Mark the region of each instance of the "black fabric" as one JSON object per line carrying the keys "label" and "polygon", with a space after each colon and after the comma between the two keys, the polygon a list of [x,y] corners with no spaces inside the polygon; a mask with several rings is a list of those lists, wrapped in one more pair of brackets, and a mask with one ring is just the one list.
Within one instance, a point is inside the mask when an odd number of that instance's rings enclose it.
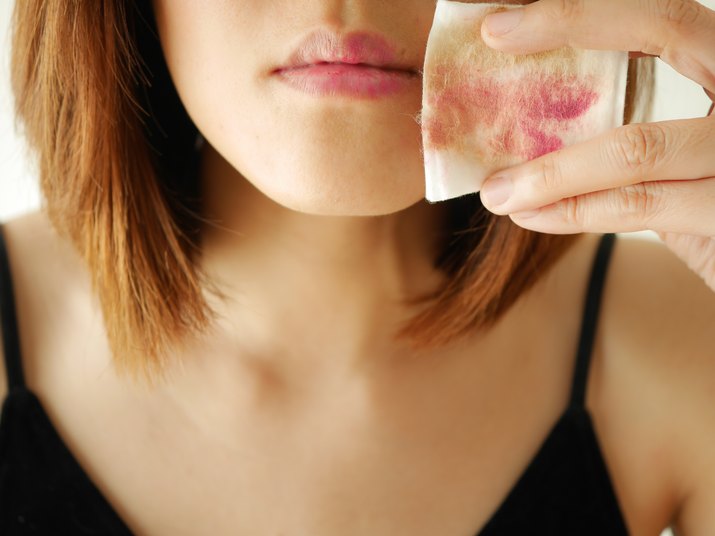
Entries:
{"label": "black fabric", "polygon": [[8,389],[25,386],[25,384],[20,357],[19,336],[15,307],[14,295],[9,265],[9,261],[1,226],[0,227],[0,325],[2,327],[3,349],[6,357],[6,371],[8,378]]}
{"label": "black fabric", "polygon": [[[6,366],[9,372],[9,392],[3,404],[0,426],[0,535],[128,535],[132,533],[81,468],[56,431],[37,397],[24,384],[9,266],[0,226],[0,308]],[[628,534],[589,413],[584,405],[588,371],[603,286],[615,235],[606,233],[602,239],[594,261],[586,299],[574,372],[570,403],[553,427],[537,453],[508,495],[477,536],[520,535],[618,536]]]}
{"label": "black fabric", "polygon": [[22,370],[22,363],[10,271],[2,226],[0,226],[0,317],[6,368],[8,372],[8,394],[3,403],[0,418],[0,536],[27,535],[100,535],[104,536],[131,535],[130,531],[89,479],[57,433],[37,397],[25,385]]}

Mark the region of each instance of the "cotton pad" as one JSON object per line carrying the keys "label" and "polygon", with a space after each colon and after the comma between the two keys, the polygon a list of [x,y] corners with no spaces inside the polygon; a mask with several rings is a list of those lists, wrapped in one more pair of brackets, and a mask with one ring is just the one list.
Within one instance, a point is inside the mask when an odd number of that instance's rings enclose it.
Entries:
{"label": "cotton pad", "polygon": [[566,47],[551,51],[525,55],[515,55],[490,49],[480,37],[481,22],[488,13],[521,6],[498,4],[474,4],[444,0],[438,0],[432,27],[428,38],[423,75],[423,98],[420,116],[426,183],[426,199],[432,203],[479,191],[485,178],[497,170],[514,165],[593,137],[605,131],[622,125],[623,121],[628,64],[628,52],[589,50]]}

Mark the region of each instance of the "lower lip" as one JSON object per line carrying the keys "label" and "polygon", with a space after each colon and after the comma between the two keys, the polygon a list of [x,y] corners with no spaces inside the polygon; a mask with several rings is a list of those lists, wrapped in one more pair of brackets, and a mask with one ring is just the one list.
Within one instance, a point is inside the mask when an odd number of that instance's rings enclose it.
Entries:
{"label": "lower lip", "polygon": [[322,96],[339,95],[364,98],[378,98],[399,93],[414,85],[416,80],[421,80],[417,74],[409,71],[391,70],[362,65],[344,64],[334,64],[323,63],[303,67],[279,70],[277,73],[281,79],[293,87],[309,94]]}

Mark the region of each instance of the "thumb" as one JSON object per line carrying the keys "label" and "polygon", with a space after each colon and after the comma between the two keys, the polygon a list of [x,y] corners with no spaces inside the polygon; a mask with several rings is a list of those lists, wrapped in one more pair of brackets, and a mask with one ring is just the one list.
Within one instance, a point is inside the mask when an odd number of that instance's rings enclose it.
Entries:
{"label": "thumb", "polygon": [[[485,17],[481,30],[482,37],[489,46],[513,53],[531,53],[559,48],[568,45],[574,46],[578,41],[585,42],[603,40],[604,27],[611,25],[616,21],[633,17],[634,3],[621,0],[602,1],[576,0],[540,0],[529,4],[519,6],[509,5]],[[602,49],[611,48],[604,43],[593,42],[591,48]]]}

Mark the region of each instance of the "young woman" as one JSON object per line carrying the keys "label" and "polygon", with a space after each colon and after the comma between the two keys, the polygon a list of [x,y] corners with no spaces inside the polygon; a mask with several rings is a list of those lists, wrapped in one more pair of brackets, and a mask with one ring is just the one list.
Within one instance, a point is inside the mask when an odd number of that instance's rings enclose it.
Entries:
{"label": "young woman", "polygon": [[[3,224],[0,257],[3,410],[0,425],[0,532],[4,534],[199,535],[352,535],[657,534],[671,524],[679,534],[715,534],[715,158],[715,116],[657,124],[634,124],[500,173],[480,194],[433,205],[425,202],[420,139],[421,67],[435,3],[427,0],[313,0],[299,4],[283,0],[21,1],[16,4],[12,69],[18,114],[38,157],[44,209]],[[481,32],[490,45],[511,53],[528,53],[566,45],[632,51],[626,122],[638,121],[639,103],[646,102],[654,54],[711,92],[715,91],[715,14],[692,0],[641,2],[634,0],[543,0],[486,20]],[[615,238],[615,232],[654,228],[662,242]]]}

